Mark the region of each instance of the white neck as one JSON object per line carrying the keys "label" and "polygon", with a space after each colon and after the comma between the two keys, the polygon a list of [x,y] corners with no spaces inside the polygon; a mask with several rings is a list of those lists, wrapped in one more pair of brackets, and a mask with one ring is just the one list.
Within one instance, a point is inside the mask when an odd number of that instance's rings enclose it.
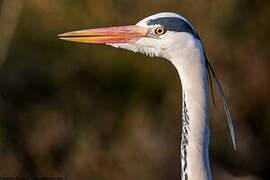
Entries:
{"label": "white neck", "polygon": [[202,46],[199,40],[183,45],[186,47],[181,47],[181,50],[172,55],[171,60],[178,72],[181,80],[183,96],[182,123],[181,157],[182,171],[182,180],[207,180],[211,179],[211,175],[209,163],[209,138],[210,134],[209,125],[209,104],[208,93],[207,76],[204,56]]}

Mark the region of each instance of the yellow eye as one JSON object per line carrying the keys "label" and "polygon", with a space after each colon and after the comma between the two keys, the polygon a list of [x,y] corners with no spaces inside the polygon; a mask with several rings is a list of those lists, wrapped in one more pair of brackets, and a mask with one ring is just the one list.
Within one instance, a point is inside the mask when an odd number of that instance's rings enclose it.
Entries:
{"label": "yellow eye", "polygon": [[155,33],[159,35],[161,35],[165,33],[165,29],[162,27],[158,27],[155,29]]}

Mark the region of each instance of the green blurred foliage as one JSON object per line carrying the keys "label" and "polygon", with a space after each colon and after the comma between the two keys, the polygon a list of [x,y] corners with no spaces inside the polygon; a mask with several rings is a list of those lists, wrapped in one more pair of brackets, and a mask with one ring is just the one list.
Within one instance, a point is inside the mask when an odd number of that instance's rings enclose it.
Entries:
{"label": "green blurred foliage", "polygon": [[0,70],[0,176],[66,176],[70,179],[93,179],[97,180],[132,179],[179,179],[180,166],[179,155],[181,124],[181,86],[176,70],[168,61],[157,58],[151,58],[103,45],[83,44],[61,41],[57,38],[57,34],[68,31],[89,28],[134,24],[145,17],[160,12],[169,11],[178,13],[189,19],[199,33],[205,47],[208,58],[212,63],[221,81],[231,108],[236,131],[238,150],[234,152],[232,146],[221,99],[217,98],[217,108],[211,106],[211,135],[210,156],[214,179],[237,179],[243,176],[247,179],[269,179],[270,143],[270,97],[269,93],[270,61],[269,37],[270,25],[269,1],[234,0],[220,1],[185,0],[181,1],[171,0],[164,1],[90,0],[25,0],[23,9],[10,45],[7,58]]}

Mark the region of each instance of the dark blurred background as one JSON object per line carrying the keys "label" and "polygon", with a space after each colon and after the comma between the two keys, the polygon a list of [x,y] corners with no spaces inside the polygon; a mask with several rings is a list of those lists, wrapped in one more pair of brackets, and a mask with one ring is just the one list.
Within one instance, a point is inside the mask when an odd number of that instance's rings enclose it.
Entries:
{"label": "dark blurred background", "polygon": [[0,176],[59,176],[71,179],[116,180],[123,179],[150,180],[179,179],[180,167],[181,101],[181,86],[176,70],[168,61],[158,58],[152,58],[103,45],[72,43],[59,40],[57,34],[68,31],[81,29],[134,24],[145,17],[159,12],[170,11],[183,15],[194,25],[204,43],[207,55],[220,79],[231,108],[236,133],[238,150],[234,152],[222,103],[216,88],[217,107],[211,106],[211,134],[210,155],[213,179],[270,179],[270,97],[269,93],[270,85],[270,45],[269,41],[270,21],[270,1],[256,0],[212,0],[206,2],[202,0],[168,0],[164,1],[142,0],[131,1],[121,0],[0,0],[0,163]]}

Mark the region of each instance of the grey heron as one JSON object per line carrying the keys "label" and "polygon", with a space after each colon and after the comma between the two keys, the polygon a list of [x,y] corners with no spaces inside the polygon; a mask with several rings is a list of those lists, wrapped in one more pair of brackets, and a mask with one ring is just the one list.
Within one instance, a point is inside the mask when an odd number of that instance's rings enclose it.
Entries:
{"label": "grey heron", "polygon": [[82,30],[64,33],[59,35],[60,39],[71,41],[89,43],[105,43],[114,47],[121,48],[145,54],[152,57],[160,57],[169,60],[176,68],[182,84],[182,128],[181,151],[181,177],[186,180],[189,179],[198,180],[211,179],[211,174],[209,162],[209,138],[210,134],[209,125],[209,107],[208,80],[212,90],[211,75],[214,77],[223,100],[224,106],[228,121],[234,149],[236,149],[235,136],[231,117],[228,105],[225,98],[223,91],[214,71],[206,57],[202,43],[196,31],[190,23],[183,17],[177,14],[168,12],[163,12],[147,17],[139,22],[135,25],[103,28]]}

